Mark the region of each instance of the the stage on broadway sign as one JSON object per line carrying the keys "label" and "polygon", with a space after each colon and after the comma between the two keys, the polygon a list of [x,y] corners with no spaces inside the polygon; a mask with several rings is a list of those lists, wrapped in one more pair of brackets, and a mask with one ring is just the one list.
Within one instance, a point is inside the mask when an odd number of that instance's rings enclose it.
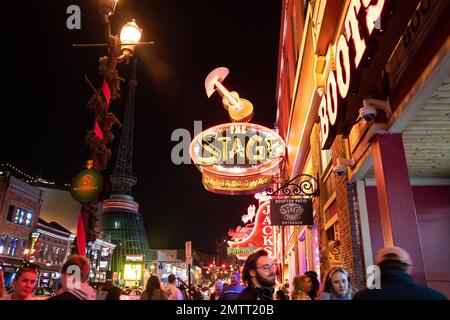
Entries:
{"label": "the stage on broadway sign", "polygon": [[273,198],[270,203],[271,209],[271,219],[272,225],[282,226],[291,225],[313,225],[313,219],[312,204],[311,199],[290,197],[282,197],[280,198]]}

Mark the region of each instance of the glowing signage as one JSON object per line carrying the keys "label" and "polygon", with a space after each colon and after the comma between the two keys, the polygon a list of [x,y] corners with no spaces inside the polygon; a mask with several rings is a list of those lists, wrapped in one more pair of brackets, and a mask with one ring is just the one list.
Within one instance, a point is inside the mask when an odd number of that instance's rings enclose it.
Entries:
{"label": "glowing signage", "polygon": [[360,69],[365,62],[370,60],[370,56],[373,52],[370,48],[369,39],[376,29],[381,31],[381,25],[376,26],[381,20],[381,16],[385,7],[385,0],[378,0],[375,5],[369,0],[352,0],[349,6],[344,23],[344,33],[340,35],[336,43],[333,56],[336,69],[329,72],[326,84],[325,95],[323,95],[319,106],[319,110],[322,144],[322,149],[329,149],[331,146],[337,133],[337,127],[343,122],[345,115],[346,99],[354,84],[352,73],[356,70]]}
{"label": "glowing signage", "polygon": [[141,281],[142,279],[142,267],[143,267],[141,263],[125,263],[124,266],[124,275],[123,279],[127,281]]}
{"label": "glowing signage", "polygon": [[71,193],[74,199],[80,202],[90,201],[95,200],[102,189],[103,181],[102,175],[98,172],[92,169],[86,169],[79,172],[74,179],[71,186]]}
{"label": "glowing signage", "polygon": [[205,188],[212,192],[226,194],[251,194],[263,189],[272,183],[272,176],[285,154],[285,144],[282,138],[274,131],[260,125],[248,123],[228,123],[213,127],[201,133],[194,138],[190,146],[190,155],[194,162],[202,173],[202,181]]}
{"label": "glowing signage", "polygon": [[310,199],[289,197],[284,197],[282,198],[277,198],[271,199],[272,223],[274,225],[284,226],[289,225],[314,225],[313,220],[313,216],[312,203]]}
{"label": "glowing signage", "polygon": [[276,252],[275,251],[275,240],[273,228],[271,223],[270,206],[270,201],[266,201],[261,203],[256,213],[255,219],[255,223],[249,223],[246,227],[252,226],[250,234],[244,238],[240,238],[236,241],[228,241],[229,246],[228,253],[231,254],[236,254],[237,258],[241,260],[245,260],[251,254],[261,249],[265,250],[269,253],[269,257],[275,259]]}

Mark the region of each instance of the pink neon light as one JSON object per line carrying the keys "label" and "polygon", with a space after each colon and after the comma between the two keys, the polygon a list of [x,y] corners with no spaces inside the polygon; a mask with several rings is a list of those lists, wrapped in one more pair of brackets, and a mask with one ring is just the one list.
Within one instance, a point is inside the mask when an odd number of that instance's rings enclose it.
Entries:
{"label": "pink neon light", "polygon": [[[242,240],[238,241],[228,241],[229,246],[233,248],[243,247],[262,248],[270,248],[269,257],[275,259],[276,255],[275,248],[275,240],[273,226],[271,226],[270,217],[270,201],[265,201],[258,209],[256,215],[254,227],[248,237]],[[267,236],[271,241],[274,245],[264,245],[264,233],[263,233],[266,228],[271,228],[271,234]],[[238,254],[237,255],[238,259],[244,260],[248,257]],[[263,225],[263,223],[267,218],[269,222],[269,225]]]}

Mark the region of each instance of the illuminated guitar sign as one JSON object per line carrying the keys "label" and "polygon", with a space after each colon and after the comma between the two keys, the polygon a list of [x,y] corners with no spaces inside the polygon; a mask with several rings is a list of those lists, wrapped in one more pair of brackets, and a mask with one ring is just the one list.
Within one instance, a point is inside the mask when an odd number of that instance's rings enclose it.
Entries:
{"label": "illuminated guitar sign", "polygon": [[285,144],[282,138],[274,131],[260,125],[248,123],[228,123],[213,127],[201,133],[194,138],[190,146],[190,156],[202,174],[202,181],[204,186],[208,191],[225,194],[252,194],[263,189],[272,183],[272,174],[278,170],[278,165],[285,154]]}
{"label": "illuminated guitar sign", "polygon": [[234,122],[249,122],[253,115],[253,106],[251,102],[245,99],[239,97],[239,94],[235,91],[230,92],[223,86],[222,82],[227,76],[230,70],[224,67],[219,67],[210,72],[205,81],[205,87],[208,98],[217,90],[223,98],[222,102],[225,108],[228,112],[231,120]]}
{"label": "illuminated guitar sign", "polygon": [[271,223],[270,206],[270,200],[261,203],[256,213],[255,222],[249,224],[243,228],[248,228],[252,225],[251,233],[245,238],[235,241],[228,241],[229,246],[228,250],[228,254],[235,254],[239,260],[245,260],[251,254],[261,249],[266,250],[269,254],[269,258],[275,259],[275,240],[274,231]]}

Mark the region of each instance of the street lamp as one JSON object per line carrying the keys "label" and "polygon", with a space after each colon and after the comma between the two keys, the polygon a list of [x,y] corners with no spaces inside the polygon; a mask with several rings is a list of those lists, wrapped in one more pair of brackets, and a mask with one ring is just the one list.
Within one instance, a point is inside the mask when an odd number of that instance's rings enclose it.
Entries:
{"label": "street lamp", "polygon": [[[106,43],[96,44],[74,44],[73,47],[81,48],[84,47],[104,47],[108,48],[107,55],[100,58],[99,73],[103,78],[103,84],[101,89],[97,90],[85,75],[85,79],[94,92],[93,96],[88,101],[88,107],[95,115],[95,125],[93,130],[88,130],[85,137],[86,144],[91,151],[91,156],[94,161],[94,170],[100,172],[106,169],[112,152],[108,145],[114,140],[114,136],[111,129],[114,124],[120,124],[114,114],[109,111],[109,106],[112,101],[119,98],[120,85],[121,79],[116,70],[117,64],[125,60],[127,64],[130,58],[134,53],[136,45],[153,45],[154,41],[148,42],[140,42],[142,31],[138,26],[134,20],[124,25],[121,32],[120,36],[111,34],[111,30],[109,18],[113,14],[118,0],[98,0],[98,10],[101,16],[101,20],[104,25]],[[82,203],[82,215],[87,241],[95,240],[98,234],[94,228],[88,226],[96,225],[88,221],[95,220],[95,216],[99,200],[98,195],[96,199]]]}
{"label": "street lamp", "polygon": [[122,53],[130,56],[134,54],[134,50],[137,43],[139,43],[141,37],[142,31],[142,30],[136,23],[134,18],[132,21],[125,24],[122,28],[120,34],[120,40],[122,44]]}

